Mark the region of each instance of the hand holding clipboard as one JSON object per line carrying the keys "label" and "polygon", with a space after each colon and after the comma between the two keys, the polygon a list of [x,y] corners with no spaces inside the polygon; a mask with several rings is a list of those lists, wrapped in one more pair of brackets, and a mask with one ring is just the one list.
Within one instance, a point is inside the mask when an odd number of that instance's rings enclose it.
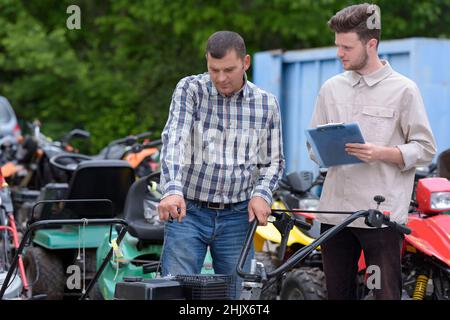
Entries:
{"label": "hand holding clipboard", "polygon": [[309,129],[305,130],[307,140],[319,162],[321,167],[329,167],[339,165],[362,163],[363,161],[354,156],[348,154],[345,150],[345,145],[348,143],[359,143],[364,144],[365,142],[357,123],[350,123],[346,124],[342,123],[330,123],[332,124],[321,125],[314,129]]}

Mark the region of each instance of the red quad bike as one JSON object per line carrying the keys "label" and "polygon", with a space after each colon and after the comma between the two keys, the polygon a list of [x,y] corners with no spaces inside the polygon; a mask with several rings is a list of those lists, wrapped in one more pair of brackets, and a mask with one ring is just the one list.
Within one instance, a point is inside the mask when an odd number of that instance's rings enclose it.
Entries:
{"label": "red quad bike", "polygon": [[408,227],[412,230],[411,234],[406,236],[403,248],[403,286],[408,296],[414,300],[432,299],[437,300],[450,300],[450,215],[443,213],[450,210],[450,180],[440,177],[419,179],[416,191],[416,200],[409,215]]}
{"label": "red quad bike", "polygon": [[[407,226],[411,230],[410,234],[405,235],[402,251],[402,273],[403,287],[402,300],[450,300],[450,215],[444,213],[450,211],[450,180],[440,177],[418,179],[416,191],[416,200],[413,200],[410,209]],[[372,299],[372,293],[367,289],[366,282],[368,276],[363,254],[362,254],[359,262],[360,282],[358,296],[363,299]]]}

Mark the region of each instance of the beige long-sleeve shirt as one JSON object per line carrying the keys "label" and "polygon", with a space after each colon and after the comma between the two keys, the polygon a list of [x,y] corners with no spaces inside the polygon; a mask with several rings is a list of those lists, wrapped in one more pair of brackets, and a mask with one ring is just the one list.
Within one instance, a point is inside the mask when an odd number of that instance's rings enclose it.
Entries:
{"label": "beige long-sleeve shirt", "polygon": [[[377,161],[367,163],[329,167],[325,180],[320,201],[320,210],[352,211],[376,208],[376,204],[373,199],[375,195],[382,195],[386,199],[378,209],[391,211],[391,220],[401,223],[406,223],[414,182],[415,167],[428,164],[436,153],[436,146],[419,89],[413,81],[394,71],[387,61],[382,60],[384,66],[371,74],[362,76],[353,71],[348,71],[333,77],[325,82],[318,95],[310,126],[314,128],[321,124],[341,122],[358,122],[366,142],[384,146],[397,147],[401,152],[405,166],[401,167],[392,163]],[[336,224],[344,220],[348,215],[339,215],[319,214],[318,219],[321,223]],[[367,228],[362,219],[358,219],[349,226]],[[311,159],[315,160],[313,151],[309,148]]]}

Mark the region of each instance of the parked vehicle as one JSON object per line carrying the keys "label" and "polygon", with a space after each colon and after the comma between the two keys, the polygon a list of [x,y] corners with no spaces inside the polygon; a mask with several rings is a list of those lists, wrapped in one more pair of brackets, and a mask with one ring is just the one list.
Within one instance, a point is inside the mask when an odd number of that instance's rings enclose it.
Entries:
{"label": "parked vehicle", "polygon": [[[384,224],[392,226],[400,232],[408,233],[408,229],[389,220],[389,216],[383,215],[380,211],[371,209],[345,213],[351,215],[342,223],[335,226],[321,235],[312,243],[298,251],[274,270],[267,271],[264,264],[253,258],[250,273],[244,272],[244,266],[251,247],[258,223],[256,219],[252,222],[244,242],[237,266],[237,273],[243,280],[243,288],[239,300],[260,300],[262,288],[266,287],[269,282],[280,277],[297,265],[317,247],[358,218],[365,218],[365,222],[370,226],[379,228]],[[217,291],[211,290],[212,287],[222,291],[221,299],[228,299],[232,297],[225,294],[232,291],[227,290],[227,279],[222,275],[192,275],[188,277],[168,277],[161,279],[130,279],[129,281],[119,282],[116,286],[115,298],[121,300],[135,299],[152,300],[164,297],[164,299],[200,299],[207,300],[217,298]],[[291,227],[295,225],[301,228],[307,229],[311,226],[295,217],[298,214],[302,215],[301,210],[271,210],[276,222],[284,217],[292,221]],[[283,237],[290,236],[288,231]],[[319,213],[337,213],[321,211]],[[337,212],[340,214],[345,212]]]}
{"label": "parked vehicle", "polygon": [[99,155],[94,157],[105,159],[120,159],[128,161],[135,171],[138,177],[143,177],[159,170],[159,159],[160,153],[158,147],[162,145],[161,139],[151,140],[147,139],[152,135],[152,132],[144,132],[137,135],[130,135],[113,141],[100,151]]}
{"label": "parked vehicle", "polygon": [[[59,154],[50,159],[50,165],[56,164],[61,169],[66,168],[71,178],[69,183],[49,183],[42,188],[36,201],[29,204],[30,211],[27,225],[35,222],[59,219],[115,218],[122,214],[127,193],[135,178],[134,171],[126,161],[118,160],[94,160],[86,161],[77,154],[71,154],[71,162],[58,162],[67,160],[68,154]],[[67,297],[79,295],[81,290],[70,290],[66,282],[66,272],[68,267],[75,265],[82,269],[86,279],[89,280],[95,272],[96,251],[102,242],[105,234],[109,234],[110,228],[106,225],[81,225],[83,226],[63,225],[53,226],[34,231],[31,245],[25,249],[24,264],[27,278],[31,284],[32,296],[46,294],[48,299],[60,299]],[[72,164],[76,161],[80,161],[79,165],[74,168]]]}
{"label": "parked vehicle", "polygon": [[[160,221],[157,207],[161,197],[159,185],[160,172],[155,172],[138,180],[131,187],[128,193],[123,216],[128,225],[126,234],[120,244],[116,246],[119,230],[113,230],[112,234],[105,234],[103,241],[97,251],[97,268],[100,272],[98,279],[94,279],[95,284],[89,294],[91,300],[105,299],[109,300],[114,298],[117,283],[124,281],[140,279],[155,279],[161,272],[161,256],[164,239],[164,224]],[[208,249],[203,265],[202,274],[212,274],[214,271],[212,267],[212,259]],[[103,259],[113,246],[114,254],[107,260]]]}
{"label": "parked vehicle", "polygon": [[[291,227],[287,224],[293,221],[281,219],[266,226],[259,226],[256,230],[254,238],[255,248],[255,256],[258,261],[264,263],[267,273],[275,269],[299,250],[312,243],[320,234],[320,225],[317,221],[301,216],[299,220],[312,223],[308,230],[301,229],[296,226]],[[281,278],[271,282],[271,287],[264,287],[260,299],[275,300],[278,296],[282,299],[301,299],[314,300],[326,298],[326,291],[320,251],[319,246],[295,268],[287,273]],[[279,183],[279,188],[274,192],[272,210],[290,210],[294,209],[309,210],[318,210],[319,198],[311,190],[321,182],[320,178],[313,182],[313,172],[302,171],[304,172],[293,172],[284,177]],[[285,233],[289,231],[289,237],[285,237]]]}
{"label": "parked vehicle", "polygon": [[[429,165],[428,170],[416,170],[416,186],[411,203],[407,226],[412,230],[411,234],[405,236],[402,252],[403,299],[424,300],[450,300],[450,216],[447,212],[450,212],[450,150],[446,150],[439,155],[437,163]],[[362,299],[370,298],[371,294],[364,282],[366,267],[363,254],[358,264],[361,276],[359,295]]]}
{"label": "parked vehicle", "polygon": [[19,124],[15,113],[10,103],[6,97],[0,95],[0,138],[3,137],[9,136],[17,138],[21,135],[21,129]]}
{"label": "parked vehicle", "polygon": [[[0,171],[0,285],[3,285],[6,278],[7,273],[11,267],[12,259],[16,252],[19,246],[19,238],[15,223],[13,212],[13,207],[9,188]],[[18,258],[18,276],[16,275],[12,280],[8,281],[7,288],[4,294],[4,299],[17,299],[26,296],[29,292],[28,282],[26,277],[23,262],[21,254]]]}
{"label": "parked vehicle", "polygon": [[419,180],[416,193],[417,206],[409,215],[409,220],[407,225],[412,231],[411,235],[406,235],[405,239],[402,266],[404,289],[409,297],[415,300],[433,299],[438,300],[450,300],[450,215],[442,214],[450,210],[450,181],[445,178],[434,177]]}
{"label": "parked vehicle", "polygon": [[[127,177],[135,179],[131,168],[127,162],[120,160],[93,160],[82,162],[74,173],[67,193],[69,198],[61,200],[43,200],[37,203],[41,208],[35,205],[36,211],[19,247],[18,252],[24,249],[24,244],[32,238],[32,246],[25,250],[25,270],[31,286],[32,297],[45,295],[47,299],[58,299],[76,297],[95,299],[113,299],[115,291],[116,283],[128,279],[155,278],[158,271],[159,260],[164,239],[164,229],[159,220],[156,207],[160,196],[156,182],[159,178],[159,173],[138,180],[130,187],[124,206],[120,207],[120,199],[104,192],[120,191],[120,181]],[[82,287],[76,290],[68,287],[68,279],[67,272],[74,266],[79,266],[82,271]],[[110,197],[117,211],[110,212],[99,202]],[[207,255],[202,273],[212,273],[211,256]],[[104,186],[105,178],[115,176],[120,178]],[[126,228],[109,228],[105,224],[120,224]],[[117,167],[121,170],[121,178],[117,174]],[[97,190],[94,195],[91,190]],[[88,200],[92,201],[88,207]]]}

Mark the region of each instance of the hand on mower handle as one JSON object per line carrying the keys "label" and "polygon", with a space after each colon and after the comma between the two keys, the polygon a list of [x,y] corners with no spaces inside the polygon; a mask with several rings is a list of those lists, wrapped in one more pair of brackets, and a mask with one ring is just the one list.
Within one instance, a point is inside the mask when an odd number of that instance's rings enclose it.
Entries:
{"label": "hand on mower handle", "polygon": [[406,234],[410,234],[411,233],[411,229],[401,224],[391,221],[390,220],[390,213],[388,212],[383,213],[378,210],[369,209],[371,210],[367,210],[368,214],[365,219],[365,223],[369,226],[379,228],[383,226],[381,225],[386,225],[391,227],[398,231],[398,232]]}

